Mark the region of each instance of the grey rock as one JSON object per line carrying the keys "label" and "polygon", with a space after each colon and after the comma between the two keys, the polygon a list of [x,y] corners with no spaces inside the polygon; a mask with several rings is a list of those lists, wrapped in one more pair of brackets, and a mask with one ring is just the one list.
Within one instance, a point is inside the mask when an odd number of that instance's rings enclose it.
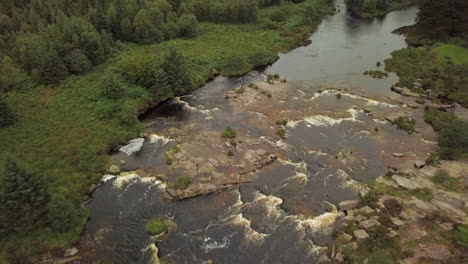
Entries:
{"label": "grey rock", "polygon": [[358,200],[345,200],[340,202],[339,205],[340,210],[344,211],[347,210],[355,209],[359,202]]}
{"label": "grey rock", "polygon": [[378,222],[373,219],[367,219],[369,220],[362,221],[359,223],[359,227],[366,230],[369,230],[374,227],[380,224],[378,223],[380,222]]}
{"label": "grey rock", "polygon": [[318,264],[325,263],[329,263],[330,261],[330,260],[326,254],[322,254],[318,259],[316,263]]}
{"label": "grey rock", "polygon": [[398,236],[398,232],[394,231],[396,230],[390,229],[389,230],[388,234],[387,234],[389,238],[392,238]]}
{"label": "grey rock", "polygon": [[393,156],[396,157],[405,157],[405,154],[403,153],[393,153]]}
{"label": "grey rock", "polygon": [[369,238],[369,237],[368,233],[365,230],[359,229],[354,231],[353,232],[354,237],[358,240],[363,240]]}
{"label": "grey rock", "polygon": [[125,165],[126,163],[126,161],[124,160],[120,160],[120,165]]}
{"label": "grey rock", "polygon": [[398,175],[393,175],[392,178],[398,185],[407,189],[412,190],[416,189],[421,188],[421,186],[412,180]]}
{"label": "grey rock", "polygon": [[369,207],[369,206],[365,206],[361,208],[360,207],[359,212],[366,215],[370,215],[375,213],[375,210]]}
{"label": "grey rock", "polygon": [[74,256],[77,254],[78,254],[78,249],[76,247],[72,247],[74,248],[67,249],[64,254],[65,259],[66,258]]}
{"label": "grey rock", "polygon": [[391,220],[391,222],[395,225],[399,227],[404,225],[405,224],[402,220],[397,217],[392,217]]}
{"label": "grey rock", "polygon": [[416,169],[420,169],[424,167],[426,165],[425,161],[418,160],[414,162],[414,166]]}
{"label": "grey rock", "polygon": [[399,186],[393,181],[385,179],[383,176],[381,176],[377,178],[376,181],[377,182],[384,184],[391,187],[397,188]]}
{"label": "grey rock", "polygon": [[344,254],[343,256],[342,252],[339,252],[335,255],[334,260],[335,260],[339,262],[343,262],[344,260]]}
{"label": "grey rock", "polygon": [[137,139],[130,140],[128,144],[120,148],[119,147],[119,151],[123,152],[128,155],[132,155],[134,153],[138,152],[143,146],[143,144],[145,140],[144,138],[137,138]]}
{"label": "grey rock", "polygon": [[344,240],[347,242],[350,242],[351,241],[353,237],[350,235],[346,233],[342,233],[344,234],[342,235]]}
{"label": "grey rock", "polygon": [[120,173],[120,169],[119,166],[118,166],[114,164],[113,164],[109,167],[108,171],[109,173],[116,174]]}

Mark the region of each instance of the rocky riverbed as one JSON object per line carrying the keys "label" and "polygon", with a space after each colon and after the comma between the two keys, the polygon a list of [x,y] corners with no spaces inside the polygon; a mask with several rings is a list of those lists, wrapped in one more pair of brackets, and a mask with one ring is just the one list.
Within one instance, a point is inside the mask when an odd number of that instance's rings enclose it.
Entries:
{"label": "rocky riverbed", "polygon": [[[226,255],[211,254],[223,248],[246,247],[251,250],[274,243],[275,237],[288,235],[289,243],[303,239],[311,244],[298,245],[291,253],[297,254],[295,262],[300,263],[306,260],[339,262],[345,259],[348,248],[357,248],[383,226],[389,238],[405,241],[420,241],[431,232],[421,221],[426,221],[436,213],[448,217],[437,220],[442,228],[453,229],[466,219],[467,194],[447,190],[431,181],[438,168],[427,165],[425,161],[436,148],[436,134],[423,120],[424,104],[395,93],[384,97],[374,97],[358,92],[342,81],[331,86],[309,87],[301,82],[289,81],[260,75],[254,80],[225,91],[223,106],[207,109],[202,105],[178,99],[168,104],[176,104],[183,117],[162,117],[169,126],[160,127],[158,119],[147,123],[147,129],[139,139],[130,142],[115,153],[109,174],[103,180],[113,182],[105,191],[99,190],[95,198],[102,201],[91,205],[92,211],[104,206],[103,195],[122,204],[119,210],[91,222],[81,247],[86,252],[85,259],[93,260],[93,254],[109,254],[109,263],[114,259],[113,255],[124,256],[122,263],[128,263],[127,257],[140,255],[138,262],[153,263],[160,258],[163,262],[205,256],[205,261],[221,262]],[[448,259],[461,253],[448,250],[446,245],[434,243],[422,243],[404,250],[414,252],[406,258],[407,263],[416,263],[422,259]],[[158,238],[145,237],[143,228],[144,220],[156,216],[171,216],[181,229],[172,234]],[[179,245],[183,237],[192,236],[191,241],[199,236],[192,226],[195,220],[204,232],[194,250],[176,257],[173,252],[186,250]],[[442,162],[441,166],[453,177],[465,181],[467,166],[464,162]],[[192,209],[207,219],[184,219],[181,201],[187,199],[194,205]],[[415,130],[409,133],[392,124],[399,117],[407,117],[415,120]],[[140,241],[142,253],[123,253],[118,248],[128,243],[136,244],[135,238]],[[121,236],[122,229],[132,237],[123,245],[109,241]],[[370,192],[378,193],[370,205],[357,202]],[[388,216],[386,206],[394,207],[395,200],[401,210],[396,214]],[[232,127],[235,136],[222,134],[226,127]],[[119,224],[121,230],[115,232],[107,226]],[[134,194],[133,188],[141,189],[143,196]],[[216,233],[225,234],[216,240]],[[278,224],[270,227],[268,220]],[[130,204],[137,207],[128,211]],[[232,237],[236,233],[244,235]]]}

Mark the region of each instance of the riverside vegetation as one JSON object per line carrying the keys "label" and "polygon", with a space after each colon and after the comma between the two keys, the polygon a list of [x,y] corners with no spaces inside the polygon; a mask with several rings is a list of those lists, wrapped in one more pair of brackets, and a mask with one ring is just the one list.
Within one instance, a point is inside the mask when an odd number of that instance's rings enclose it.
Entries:
{"label": "riverside vegetation", "polygon": [[[157,103],[173,96],[185,94],[198,87],[217,74],[236,75],[244,74],[254,67],[268,64],[277,59],[277,52],[287,50],[300,44],[325,16],[333,12],[329,0],[283,1],[267,0],[251,1],[199,0],[51,1],[33,0],[29,1],[1,2],[0,7],[0,136],[3,140],[0,153],[11,152],[0,165],[1,211],[7,213],[0,223],[0,263],[28,263],[37,260],[38,255],[46,253],[53,249],[64,249],[79,238],[88,215],[81,205],[89,193],[89,186],[99,180],[109,163],[106,153],[119,144],[138,135],[141,126],[137,118],[139,114]],[[15,175],[23,175],[24,182],[12,180]],[[33,186],[23,186],[25,182],[35,182]],[[31,195],[30,199],[22,196],[21,192]],[[37,190],[42,195],[33,195]],[[17,223],[8,224],[14,219]]]}
{"label": "riverside vegetation", "polygon": [[[403,208],[415,208],[414,199],[425,205],[438,199],[434,196],[446,192],[453,194],[462,193],[466,190],[462,175],[450,175],[444,167],[459,166],[455,163],[442,163],[440,159],[461,160],[462,165],[468,156],[468,121],[465,116],[456,116],[457,104],[468,107],[468,57],[468,19],[465,14],[468,7],[468,2],[461,0],[452,0],[444,1],[429,0],[421,2],[417,23],[413,26],[403,28],[396,31],[405,34],[410,47],[394,52],[392,58],[385,60],[386,70],[396,72],[400,78],[398,86],[408,88],[422,95],[435,106],[425,106],[425,119],[438,133],[439,152],[431,154],[426,161],[432,176],[430,185],[435,184],[435,188],[421,188],[411,189],[396,185],[392,179],[396,175],[415,182],[421,181],[425,176],[419,172],[415,175],[392,170],[376,182],[368,183],[369,191],[361,200],[353,214],[348,214],[349,221],[343,232],[352,233],[363,227],[362,223],[373,220],[359,221],[354,220],[360,218],[377,218],[380,223],[369,231],[368,238],[357,243],[348,243],[350,235],[344,234],[337,235],[338,253],[342,263],[366,262],[371,263],[395,263],[408,258],[411,264],[413,255],[426,245],[432,245],[435,251],[449,249],[449,256],[442,256],[435,263],[466,263],[468,257],[466,253],[468,237],[466,218],[460,219],[455,226],[449,223],[453,220],[441,211],[427,211],[417,216],[423,219],[415,221],[410,217],[404,218],[405,213],[401,214]],[[423,232],[423,236],[406,242],[398,236],[398,232],[390,232],[386,239],[382,235],[390,230],[401,229],[405,230],[414,229],[418,224]],[[407,131],[413,130],[414,122],[402,118],[396,124]],[[440,105],[452,105],[451,110],[447,110]],[[394,221],[402,216],[406,222]],[[373,16],[371,12],[360,17]],[[435,260],[428,258],[429,263]],[[377,216],[371,215],[379,212]]]}
{"label": "riverside vegetation", "polygon": [[[421,4],[418,16],[418,23],[413,26],[398,29],[397,32],[406,34],[410,47],[394,52],[391,58],[385,61],[386,70],[396,72],[400,78],[398,86],[407,87],[418,93],[426,95],[437,103],[454,104],[453,111],[457,104],[467,107],[468,103],[468,19],[464,11],[468,8],[468,2],[461,0],[451,0],[442,2],[429,0]],[[457,117],[445,110],[437,109],[433,107],[426,107],[425,120],[439,132],[439,144],[442,157],[448,159],[462,159],[468,157],[468,121]],[[450,13],[450,17],[445,16]]]}
{"label": "riverside vegetation", "polygon": [[352,11],[353,13],[361,18],[367,19],[382,16],[392,11],[399,10],[419,3],[422,0],[345,0],[348,9]]}

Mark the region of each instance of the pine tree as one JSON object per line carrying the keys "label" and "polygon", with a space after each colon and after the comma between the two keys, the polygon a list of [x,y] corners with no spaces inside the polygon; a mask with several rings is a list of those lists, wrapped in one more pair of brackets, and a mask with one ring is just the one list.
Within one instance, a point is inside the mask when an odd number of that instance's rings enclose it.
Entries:
{"label": "pine tree", "polygon": [[172,89],[175,95],[180,95],[185,93],[189,91],[193,88],[193,83],[188,73],[186,65],[186,60],[179,51],[175,48],[170,48],[167,52],[163,54],[162,59],[162,69],[166,74],[168,82]]}
{"label": "pine tree", "polygon": [[24,231],[32,228],[36,225],[41,222],[40,219],[46,211],[46,207],[49,198],[45,183],[39,176],[29,171],[16,162],[13,157],[7,154],[5,158],[5,163],[4,165],[5,171],[3,176],[0,180],[0,233],[7,234],[16,231]]}
{"label": "pine tree", "polygon": [[16,120],[16,116],[13,111],[7,103],[5,95],[0,91],[0,127],[5,127],[13,124]]}
{"label": "pine tree", "polygon": [[47,207],[48,209],[48,219],[53,229],[57,231],[64,232],[68,231],[75,227],[79,225],[81,220],[80,209],[75,207],[73,203],[62,195],[58,194],[53,194]]}

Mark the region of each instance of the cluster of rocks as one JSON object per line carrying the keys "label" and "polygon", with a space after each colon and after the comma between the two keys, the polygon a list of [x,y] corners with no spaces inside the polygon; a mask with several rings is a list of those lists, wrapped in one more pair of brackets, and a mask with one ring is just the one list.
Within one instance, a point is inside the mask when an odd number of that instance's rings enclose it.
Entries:
{"label": "cluster of rocks", "polygon": [[[468,206],[468,194],[449,191],[439,187],[430,180],[434,175],[437,168],[425,166],[421,163],[419,167],[415,162],[415,167],[420,168],[409,173],[402,173],[398,170],[393,171],[395,175],[378,177],[377,182],[393,188],[409,192],[424,189],[430,190],[433,198],[429,200],[422,200],[412,196],[404,199],[386,194],[380,196],[377,201],[373,203],[372,208],[368,206],[358,208],[359,200],[349,200],[340,202],[339,206],[342,216],[344,227],[353,224],[356,228],[348,229],[348,233],[343,232],[339,234],[340,241],[339,245],[320,257],[319,263],[330,261],[337,264],[346,260],[343,252],[345,248],[357,249],[360,243],[366,241],[378,226],[385,226],[387,231],[384,235],[391,239],[397,239],[404,249],[412,251],[412,256],[405,259],[400,263],[419,263],[423,260],[428,261],[446,261],[453,256],[453,251],[448,247],[429,240],[418,244],[413,249],[405,246],[405,241],[417,241],[422,238],[429,235],[426,226],[427,221],[437,224],[442,232],[453,230],[456,226],[465,222],[467,218],[466,213]],[[460,162],[444,162],[444,166],[456,177],[463,177],[468,178],[468,164]],[[395,212],[394,203],[400,204],[399,211]]]}

